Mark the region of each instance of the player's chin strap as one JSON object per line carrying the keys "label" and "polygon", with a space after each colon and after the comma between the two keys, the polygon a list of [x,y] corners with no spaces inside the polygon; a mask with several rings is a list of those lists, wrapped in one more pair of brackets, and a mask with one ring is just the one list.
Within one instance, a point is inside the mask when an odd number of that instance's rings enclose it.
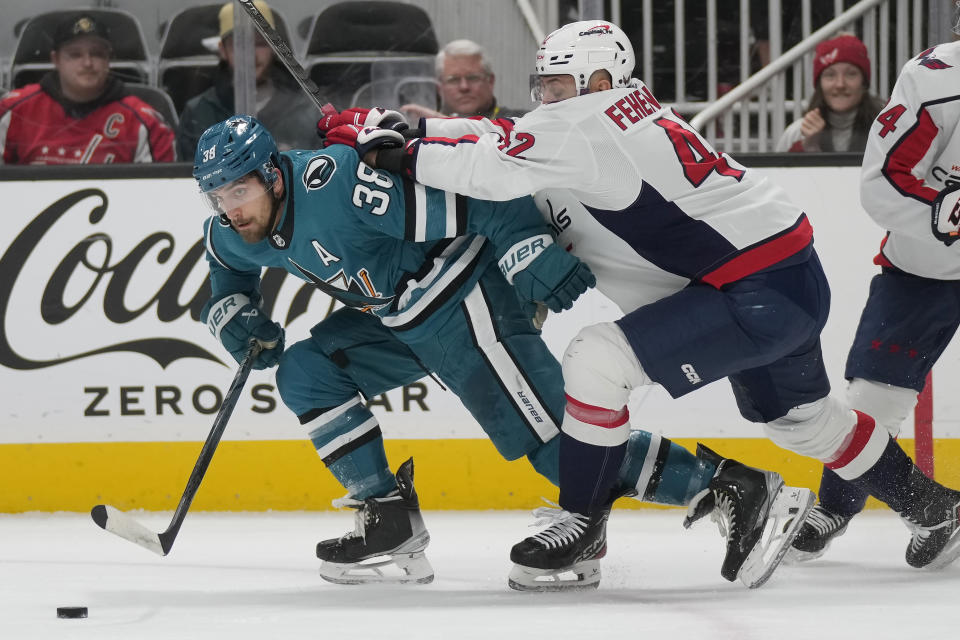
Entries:
{"label": "player's chin strap", "polygon": [[285,194],[281,194],[280,196],[273,195],[273,201],[271,215],[267,229],[270,229],[269,233],[271,233],[275,230],[280,210],[282,209],[285,198]]}

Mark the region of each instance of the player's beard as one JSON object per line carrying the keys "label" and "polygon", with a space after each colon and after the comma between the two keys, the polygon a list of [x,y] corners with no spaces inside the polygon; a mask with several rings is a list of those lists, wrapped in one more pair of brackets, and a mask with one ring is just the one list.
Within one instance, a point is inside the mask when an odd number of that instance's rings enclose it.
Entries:
{"label": "player's beard", "polygon": [[263,240],[274,230],[278,217],[279,211],[282,206],[282,199],[271,194],[270,214],[266,222],[262,224],[255,221],[242,228],[238,228],[235,223],[231,221],[231,226],[235,232],[239,234],[246,243],[253,244],[257,243]]}
{"label": "player's beard", "polygon": [[266,224],[261,227],[248,229],[249,235],[242,232],[239,233],[247,243],[255,243],[264,239],[273,232],[277,224],[280,210],[283,205],[283,198],[270,193],[271,203],[270,215]]}

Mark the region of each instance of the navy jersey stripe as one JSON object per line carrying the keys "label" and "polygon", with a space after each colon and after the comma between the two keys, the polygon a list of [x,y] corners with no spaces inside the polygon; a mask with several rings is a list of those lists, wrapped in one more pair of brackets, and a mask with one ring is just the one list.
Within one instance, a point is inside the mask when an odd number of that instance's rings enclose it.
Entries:
{"label": "navy jersey stripe", "polygon": [[804,214],[789,228],[740,250],[720,233],[704,221],[691,218],[676,204],[667,200],[648,183],[644,183],[639,196],[632,204],[620,211],[603,210],[583,205],[598,222],[629,244],[639,255],[659,268],[671,273],[718,287],[764,269],[800,252],[812,244],[812,229]]}
{"label": "navy jersey stripe", "polygon": [[584,205],[598,222],[629,244],[637,253],[660,269],[691,279],[697,279],[700,274],[708,272],[737,252],[736,248],[728,239],[704,222],[690,217],[673,202],[668,201],[648,183],[643,183],[636,201],[619,211],[603,210]]}

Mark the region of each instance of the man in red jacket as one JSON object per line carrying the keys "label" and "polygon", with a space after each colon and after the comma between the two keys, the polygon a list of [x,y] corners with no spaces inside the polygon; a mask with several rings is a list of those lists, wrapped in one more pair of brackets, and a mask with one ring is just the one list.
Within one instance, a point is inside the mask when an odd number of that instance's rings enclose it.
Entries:
{"label": "man in red jacket", "polygon": [[173,131],[153,108],[135,96],[128,95],[122,82],[110,73],[111,42],[108,29],[88,14],[63,21],[55,30],[51,58],[56,70],[46,74],[39,83],[27,85],[8,94],[0,102],[0,164],[87,164],[174,161]]}

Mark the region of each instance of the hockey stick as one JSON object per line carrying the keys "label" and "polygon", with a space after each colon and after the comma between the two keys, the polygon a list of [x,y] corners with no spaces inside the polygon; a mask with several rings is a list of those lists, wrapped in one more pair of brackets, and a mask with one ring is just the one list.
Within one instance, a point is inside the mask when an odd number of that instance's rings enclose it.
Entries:
{"label": "hockey stick", "polygon": [[166,530],[158,534],[148,529],[125,513],[109,505],[97,505],[92,508],[91,515],[96,524],[107,531],[141,546],[161,556],[165,556],[169,553],[212,458],[250,372],[253,364],[263,347],[259,341],[252,340],[226,395],[209,434],[187,482],[186,487],[170,523]]}
{"label": "hockey stick", "polygon": [[289,71],[300,86],[325,116],[332,110],[334,114],[338,111],[328,102],[324,102],[320,96],[320,90],[297,60],[283,37],[274,29],[255,5],[252,0],[237,0],[282,63]]}

